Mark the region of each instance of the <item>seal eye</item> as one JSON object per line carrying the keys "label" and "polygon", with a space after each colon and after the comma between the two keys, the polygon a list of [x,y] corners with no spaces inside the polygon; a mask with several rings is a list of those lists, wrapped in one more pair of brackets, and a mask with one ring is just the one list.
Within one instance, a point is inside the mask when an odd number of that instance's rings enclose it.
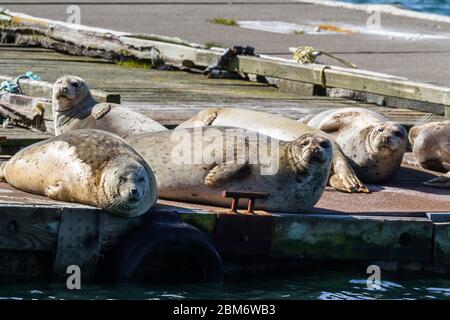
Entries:
{"label": "seal eye", "polygon": [[323,141],[320,143],[320,147],[325,148],[323,149],[327,149],[329,147],[329,143],[325,141]]}
{"label": "seal eye", "polygon": [[123,177],[119,177],[119,181],[122,185],[123,184],[127,181],[127,179]]}
{"label": "seal eye", "polygon": [[137,181],[140,182],[145,182],[145,181],[144,177],[139,178]]}
{"label": "seal eye", "polygon": [[380,132],[383,132],[384,130],[384,128],[378,128],[379,133]]}
{"label": "seal eye", "polygon": [[71,86],[76,88],[80,85],[76,82],[73,82],[72,81]]}
{"label": "seal eye", "polygon": [[397,137],[403,138],[401,137],[403,137],[403,133],[399,131],[397,131],[393,134]]}

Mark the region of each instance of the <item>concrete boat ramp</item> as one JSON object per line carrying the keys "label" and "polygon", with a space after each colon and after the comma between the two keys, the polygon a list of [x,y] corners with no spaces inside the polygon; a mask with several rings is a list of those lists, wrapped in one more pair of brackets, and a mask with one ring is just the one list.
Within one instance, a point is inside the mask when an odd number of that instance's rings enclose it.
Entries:
{"label": "concrete boat ramp", "polygon": [[[406,154],[402,169],[388,185],[371,186],[372,194],[345,194],[328,189],[314,210],[297,214],[272,213],[257,211],[252,215],[242,211],[231,213],[229,209],[160,200],[154,213],[175,213],[208,235],[224,260],[226,272],[242,271],[257,266],[264,271],[270,265],[285,265],[288,261],[298,264],[328,261],[332,264],[354,263],[363,267],[375,263],[386,269],[443,272],[450,272],[450,191],[422,186],[422,182],[437,174],[420,169],[413,161],[411,154]],[[374,110],[406,125],[411,125],[420,121],[427,113],[415,110],[385,107],[341,98],[309,96],[282,90],[274,86],[248,81],[206,78],[198,72],[164,71],[121,67],[107,60],[65,55],[46,49],[4,45],[0,49],[0,68],[4,75],[13,76],[32,70],[48,82],[37,81],[35,86],[24,84],[24,89],[44,97],[49,94],[50,83],[63,74],[75,74],[84,78],[106,100],[120,100],[122,104],[151,117],[171,127],[187,119],[200,110],[209,107],[229,107],[248,108],[270,112],[296,118],[330,108],[347,107],[360,107]],[[119,243],[144,221],[146,217],[127,219],[112,216],[98,209],[78,204],[58,202],[16,190],[4,183],[0,183],[0,274],[8,276],[41,278],[52,274],[58,276],[64,275],[67,264],[78,264],[92,276],[102,257],[114,250]],[[4,157],[25,145],[50,137],[51,133],[37,133],[21,128],[3,129],[0,132]],[[68,243],[66,238],[68,223],[74,235],[75,243]],[[433,121],[443,119],[442,115],[432,114]],[[51,127],[51,115],[45,115],[46,123]],[[80,247],[85,240],[90,239],[87,248]]]}

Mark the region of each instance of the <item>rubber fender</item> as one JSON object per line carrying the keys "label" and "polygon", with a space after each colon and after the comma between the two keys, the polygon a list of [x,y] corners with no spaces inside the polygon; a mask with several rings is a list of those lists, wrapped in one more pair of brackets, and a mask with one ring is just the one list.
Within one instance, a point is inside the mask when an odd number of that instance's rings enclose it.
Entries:
{"label": "rubber fender", "polygon": [[138,281],[143,282],[149,281],[156,282],[219,282],[223,280],[224,272],[221,258],[214,246],[205,234],[193,226],[173,219],[164,220],[146,224],[135,231],[118,246],[116,258],[116,279],[120,282]]}

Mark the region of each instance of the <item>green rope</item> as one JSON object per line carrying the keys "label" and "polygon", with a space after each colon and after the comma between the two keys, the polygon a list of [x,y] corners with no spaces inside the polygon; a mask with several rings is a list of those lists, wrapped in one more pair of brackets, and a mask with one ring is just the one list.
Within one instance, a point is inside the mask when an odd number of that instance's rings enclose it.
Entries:
{"label": "green rope", "polygon": [[357,66],[351,62],[342,58],[337,57],[331,54],[321,50],[314,49],[313,47],[307,46],[302,46],[297,48],[295,52],[293,57],[297,62],[298,63],[304,64],[313,63],[316,61],[317,57],[321,55],[321,54],[326,55],[340,62],[344,65],[351,68],[357,68]]}
{"label": "green rope", "polygon": [[22,94],[22,90],[20,84],[20,80],[24,79],[37,80],[41,80],[41,77],[35,74],[31,71],[26,72],[26,73],[15,78],[11,81],[3,81],[0,85],[0,93],[7,93]]}

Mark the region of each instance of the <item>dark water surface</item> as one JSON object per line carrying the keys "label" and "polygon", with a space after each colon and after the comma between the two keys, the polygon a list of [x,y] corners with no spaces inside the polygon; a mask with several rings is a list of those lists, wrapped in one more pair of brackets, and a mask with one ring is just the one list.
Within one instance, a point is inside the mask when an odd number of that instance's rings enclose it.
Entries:
{"label": "dark water surface", "polygon": [[367,4],[389,4],[408,9],[416,11],[423,12],[434,13],[444,15],[450,15],[450,1],[446,0],[341,0],[341,1],[354,3]]}
{"label": "dark water surface", "polygon": [[450,276],[435,276],[413,273],[382,273],[381,286],[379,290],[367,288],[367,276],[364,272],[350,271],[320,271],[315,271],[299,275],[271,276],[248,279],[230,279],[219,285],[180,285],[172,286],[140,285],[128,284],[124,285],[112,284],[99,284],[83,285],[81,290],[68,290],[63,282],[50,284],[40,283],[16,284],[12,285],[0,284],[0,299],[304,299],[308,300],[347,299],[357,300],[362,299],[432,299],[450,299]]}

